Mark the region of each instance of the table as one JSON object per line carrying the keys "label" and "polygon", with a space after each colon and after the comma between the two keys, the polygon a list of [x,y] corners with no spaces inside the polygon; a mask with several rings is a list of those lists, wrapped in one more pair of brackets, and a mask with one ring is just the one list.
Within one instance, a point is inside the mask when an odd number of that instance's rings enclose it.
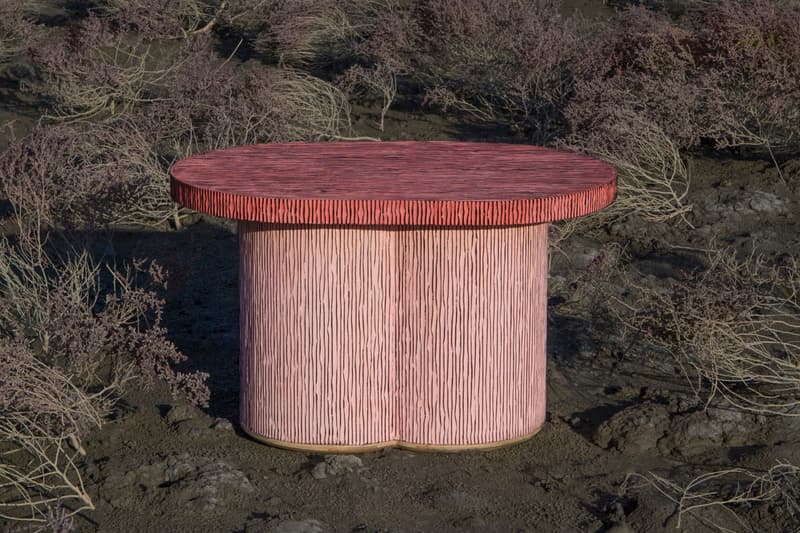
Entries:
{"label": "table", "polygon": [[278,447],[315,452],[362,452],[390,446],[435,451],[494,448],[533,437],[545,421],[547,230],[549,221],[584,215],[612,203],[617,188],[612,166],[584,155],[524,145],[438,141],[428,142],[384,142],[287,143],[244,146],[191,156],[171,168],[171,195],[176,202],[201,212],[239,220],[241,426],[252,437]]}

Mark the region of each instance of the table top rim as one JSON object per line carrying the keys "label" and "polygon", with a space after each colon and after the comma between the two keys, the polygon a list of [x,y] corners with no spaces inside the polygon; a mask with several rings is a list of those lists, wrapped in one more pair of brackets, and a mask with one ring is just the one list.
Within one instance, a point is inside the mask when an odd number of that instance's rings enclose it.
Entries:
{"label": "table top rim", "polygon": [[[431,141],[389,141],[297,142],[245,145],[200,153],[175,163],[169,172],[172,197],[178,203],[195,210],[222,217],[261,222],[359,225],[486,225],[531,224],[578,216],[600,209],[612,202],[616,192],[616,173],[611,165],[585,154],[523,144],[464,141],[435,140]],[[409,157],[432,157],[454,151],[473,156],[475,160],[464,163],[464,170],[434,160],[446,177],[439,178],[431,171],[423,178],[439,180],[438,187],[447,186],[447,179],[458,180],[462,173],[471,173],[481,179],[493,178],[493,156],[504,166],[501,171],[515,174],[505,181],[511,184],[511,192],[503,191],[503,181],[486,193],[470,182],[459,182],[463,191],[448,192],[440,197],[420,191],[405,195],[364,189],[343,195],[342,190],[350,184],[327,180],[328,163],[357,162],[349,151],[356,148],[375,152],[374,160],[385,165],[372,172],[391,170],[401,179],[416,179],[415,172],[425,174],[426,167],[397,170],[397,166],[415,162]],[[189,177],[188,173],[201,171],[208,162],[218,158],[224,163],[244,166],[258,164],[257,174],[265,163],[255,158],[262,152],[280,160],[280,150],[293,152],[283,158],[294,165],[291,170],[279,169],[290,177],[267,177],[282,186],[296,187],[290,194],[267,190],[246,190],[242,187],[231,186],[213,174],[228,171],[215,169],[209,173],[220,181],[204,186],[203,178]],[[530,176],[560,171],[558,167],[533,168],[539,156],[547,163],[574,163],[578,170],[564,170],[563,174],[570,182],[564,191],[558,189],[564,185],[541,180],[536,183]],[[317,174],[308,186],[294,175],[305,161],[293,159],[318,150],[335,157],[308,162]],[[324,196],[327,191],[320,188],[315,194],[305,194],[301,186],[309,188],[329,185],[338,186],[337,196]],[[234,176],[242,183],[250,175],[242,171]],[[244,186],[257,187],[259,178],[253,178]],[[529,185],[543,189],[535,193],[526,190]],[[365,171],[362,181],[376,179]],[[391,151],[396,149],[411,149],[399,155]],[[352,166],[332,172],[352,171]],[[250,160],[235,159],[243,153]],[[387,177],[382,185],[393,184]],[[466,168],[473,164],[478,170]]]}

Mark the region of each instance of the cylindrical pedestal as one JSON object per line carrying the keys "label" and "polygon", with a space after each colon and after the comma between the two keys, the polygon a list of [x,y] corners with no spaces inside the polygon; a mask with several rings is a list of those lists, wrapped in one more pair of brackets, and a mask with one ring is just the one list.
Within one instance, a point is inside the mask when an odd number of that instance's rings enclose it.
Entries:
{"label": "cylindrical pedestal", "polygon": [[500,446],[528,438],[542,426],[545,416],[547,224],[486,228],[395,228],[289,225],[240,222],[241,378],[241,424],[250,435],[269,444],[295,449],[330,452],[356,452],[389,446],[446,451]]}

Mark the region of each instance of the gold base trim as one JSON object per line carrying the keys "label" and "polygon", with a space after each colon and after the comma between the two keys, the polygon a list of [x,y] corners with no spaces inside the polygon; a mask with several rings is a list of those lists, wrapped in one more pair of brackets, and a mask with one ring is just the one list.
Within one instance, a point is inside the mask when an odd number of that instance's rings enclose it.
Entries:
{"label": "gold base trim", "polygon": [[510,446],[523,442],[532,438],[541,430],[542,426],[540,426],[530,433],[509,439],[485,443],[460,445],[421,444],[395,440],[359,445],[340,445],[318,444],[298,443],[276,439],[266,438],[241,425],[243,431],[256,441],[278,448],[296,451],[330,454],[345,454],[374,452],[386,448],[396,448],[421,452],[435,452],[454,453],[468,451],[488,451]]}

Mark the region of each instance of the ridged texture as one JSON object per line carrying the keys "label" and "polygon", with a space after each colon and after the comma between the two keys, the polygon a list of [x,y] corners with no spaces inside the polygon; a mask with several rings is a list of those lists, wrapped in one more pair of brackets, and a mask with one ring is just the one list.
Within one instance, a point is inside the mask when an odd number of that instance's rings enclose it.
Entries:
{"label": "ridged texture", "polygon": [[414,230],[400,232],[398,333],[400,365],[398,420],[401,439],[416,443],[475,444],[509,439],[532,432],[543,423],[545,412],[545,362],[547,271],[547,224],[491,229]]}
{"label": "ridged texture", "polygon": [[175,201],[187,207],[217,216],[252,221],[293,224],[329,224],[401,226],[498,226],[539,223],[580,216],[604,207],[613,201],[616,190],[615,170],[607,163],[579,154],[526,145],[437,141],[426,142],[397,141],[391,142],[294,143],[250,145],[196,155],[179,162],[171,170],[171,194]]}
{"label": "ridged texture", "polygon": [[532,433],[543,423],[545,412],[545,373],[547,225],[489,228],[369,229],[359,228],[290,226],[240,222],[242,423],[249,431],[265,438],[304,444],[359,445],[384,442],[443,445],[473,445],[509,439]]}
{"label": "ridged texture", "polygon": [[396,276],[392,272],[393,238],[390,232],[361,230],[354,228],[287,228],[239,222],[240,255],[241,417],[243,425],[253,432],[270,438],[312,443],[378,442],[385,439],[392,429],[391,368],[396,357],[393,321]]}

